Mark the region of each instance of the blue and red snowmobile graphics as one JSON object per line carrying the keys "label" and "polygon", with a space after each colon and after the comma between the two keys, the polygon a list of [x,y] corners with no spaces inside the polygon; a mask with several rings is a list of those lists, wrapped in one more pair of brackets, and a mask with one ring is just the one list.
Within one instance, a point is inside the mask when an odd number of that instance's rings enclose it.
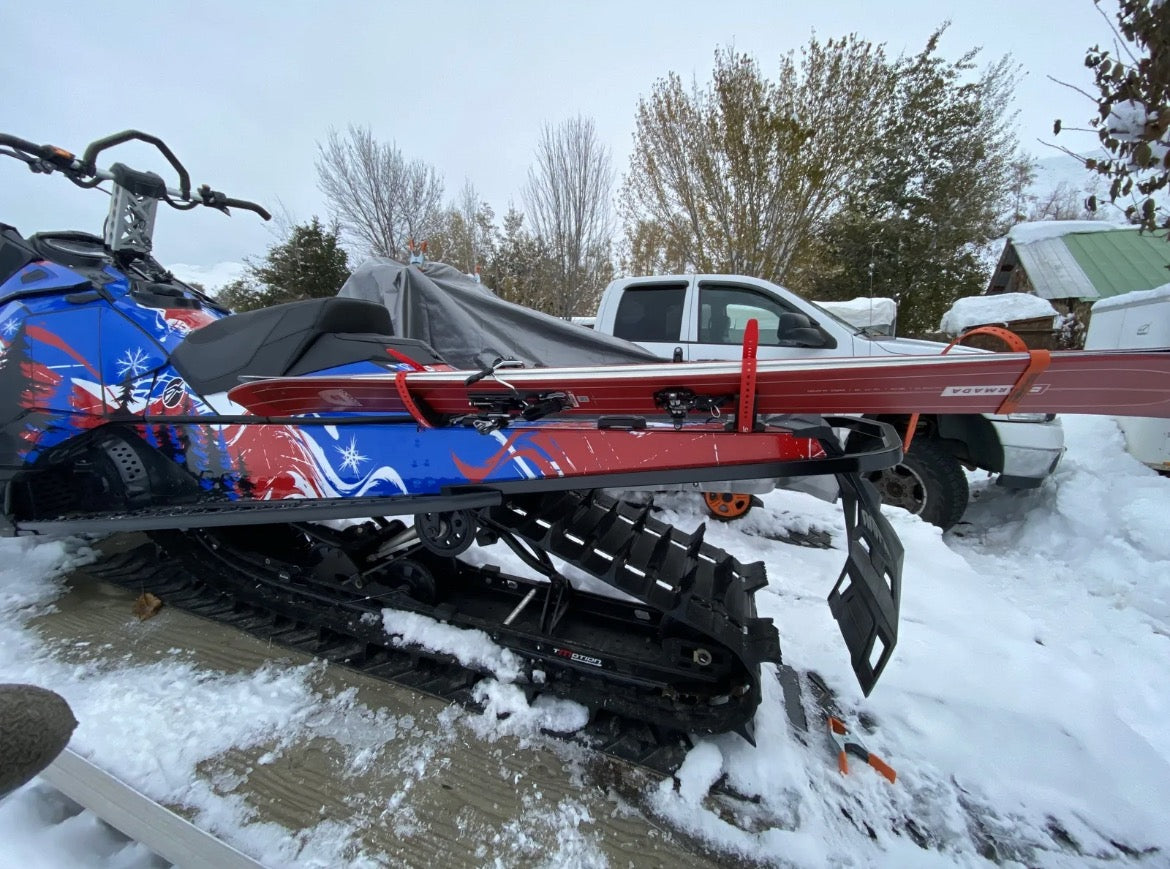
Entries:
{"label": "blue and red snowmobile graphics", "polygon": [[[692,424],[681,430],[664,423],[633,430],[604,430],[581,422],[523,421],[503,430],[483,431],[469,424],[424,429],[405,414],[374,422],[366,415],[337,413],[327,418],[306,416],[291,424],[269,424],[230,402],[223,393],[201,394],[175,366],[172,355],[197,329],[214,328],[225,317],[187,293],[177,296],[187,307],[156,308],[141,302],[131,279],[109,266],[101,269],[102,287],[91,289],[93,277],[41,260],[25,266],[0,286],[0,329],[4,334],[3,378],[18,414],[16,448],[5,460],[9,468],[35,468],[53,462],[53,452],[100,426],[115,425],[133,431],[144,444],[182,469],[201,490],[227,499],[358,498],[439,494],[452,488],[568,478],[588,479],[634,474],[650,479],[657,473],[705,471],[708,478],[736,475],[736,468],[762,468],[815,455],[809,441],[782,430],[739,436],[732,451],[723,426]],[[312,373],[338,377],[413,371],[422,366],[385,347],[382,361],[356,361]]]}

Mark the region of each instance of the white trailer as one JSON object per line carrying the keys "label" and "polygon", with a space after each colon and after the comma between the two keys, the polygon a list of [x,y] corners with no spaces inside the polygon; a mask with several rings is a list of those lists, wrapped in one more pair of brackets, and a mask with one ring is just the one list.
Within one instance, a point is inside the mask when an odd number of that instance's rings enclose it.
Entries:
{"label": "white trailer", "polygon": [[[1170,347],[1170,283],[1154,289],[1131,292],[1100,301],[1093,306],[1084,349],[1144,349]],[[1125,435],[1128,449],[1138,460],[1159,471],[1170,472],[1170,420],[1121,416],[1118,421]]]}

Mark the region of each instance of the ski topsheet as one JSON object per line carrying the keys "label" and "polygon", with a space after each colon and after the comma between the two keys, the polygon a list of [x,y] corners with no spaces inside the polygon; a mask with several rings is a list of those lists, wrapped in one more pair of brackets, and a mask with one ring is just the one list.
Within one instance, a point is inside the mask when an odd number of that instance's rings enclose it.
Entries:
{"label": "ski topsheet", "polygon": [[[1115,350],[874,357],[757,361],[754,384],[757,414],[1044,413],[1075,413],[1170,418],[1170,350]],[[507,369],[475,374],[465,370],[400,372],[381,375],[273,378],[249,382],[231,389],[229,397],[253,413],[264,416],[349,412],[410,413],[421,421],[463,415],[487,408],[521,410],[553,395],[560,396],[548,412],[596,416],[628,414],[647,416],[685,407],[689,400],[693,410],[734,412],[743,383],[744,363],[734,361],[561,368]]]}

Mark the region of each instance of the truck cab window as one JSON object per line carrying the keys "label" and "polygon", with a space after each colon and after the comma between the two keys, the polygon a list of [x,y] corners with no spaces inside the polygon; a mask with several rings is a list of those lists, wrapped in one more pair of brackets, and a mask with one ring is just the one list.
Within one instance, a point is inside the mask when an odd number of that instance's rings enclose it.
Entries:
{"label": "truck cab window", "polygon": [[678,342],[680,337],[686,289],[685,283],[677,286],[629,287],[621,298],[616,315],[613,332],[616,337],[643,343],[652,342]]}
{"label": "truck cab window", "polygon": [[782,315],[798,312],[777,300],[766,295],[744,287],[703,284],[700,289],[700,303],[699,342],[713,344],[741,344],[748,320],[755,318],[759,323],[760,344],[776,344]]}

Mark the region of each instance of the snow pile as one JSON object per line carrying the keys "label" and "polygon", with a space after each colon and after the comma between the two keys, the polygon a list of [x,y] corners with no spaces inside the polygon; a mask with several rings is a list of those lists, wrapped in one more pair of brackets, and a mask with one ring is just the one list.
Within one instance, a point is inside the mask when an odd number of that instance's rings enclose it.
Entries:
{"label": "snow pile", "polygon": [[454,657],[464,667],[475,670],[490,672],[503,682],[512,682],[519,678],[521,671],[520,659],[512,652],[497,645],[484,631],[459,628],[416,613],[387,609],[383,609],[382,614],[383,628],[397,646],[415,646]]}
{"label": "snow pile", "polygon": [[[737,789],[760,798],[762,820],[754,825],[728,822],[715,797],[693,810],[692,790],[711,778],[714,758],[706,747],[677,792],[659,792],[651,809],[703,839],[748,858],[771,863],[781,854],[801,866],[854,861],[891,865],[922,864],[926,850],[964,864],[987,856],[1032,865],[1080,865],[1085,858],[1124,859],[1129,848],[1165,856],[1170,847],[1163,809],[1170,802],[1170,699],[1165,690],[1165,662],[1170,659],[1170,542],[1163,519],[1170,514],[1170,483],[1130,458],[1111,419],[1066,417],[1069,454],[1052,479],[1030,497],[981,486],[960,533],[948,536],[896,510],[887,511],[906,547],[900,643],[880,685],[865,701],[855,683],[823,598],[839,570],[840,551],[785,547],[756,538],[749,551],[767,561],[771,585],[757,596],[759,610],[777,620],[788,665],[819,672],[833,689],[850,729],[899,773],[894,786],[855,761],[847,778],[837,774],[825,732],[815,729],[802,738],[785,719],[778,683],[767,677],[756,723],[757,749],[727,735],[710,740],[722,754],[722,772]],[[727,548],[735,536],[733,529],[714,525],[708,539]],[[775,492],[764,498],[768,512],[795,495]],[[801,505],[814,515],[826,506],[810,498]],[[810,721],[824,721],[806,697]],[[816,516],[822,526],[835,521],[828,512]]]}
{"label": "snow pile", "polygon": [[495,678],[482,680],[473,687],[472,699],[483,707],[483,714],[467,716],[465,723],[483,739],[492,739],[500,735],[526,737],[543,732],[570,733],[582,729],[588,722],[588,710],[579,703],[547,696],[539,696],[530,703],[523,688],[515,683],[522,678],[522,662],[512,651],[498,645],[483,631],[456,627],[419,614],[387,609],[382,610],[383,627],[396,646],[409,645],[452,656],[464,667],[492,674]]}
{"label": "snow pile", "polygon": [[17,792],[0,805],[0,839],[3,843],[0,865],[25,869],[51,869],[68,866],[106,866],[121,869],[157,869],[162,864],[156,856],[142,845],[131,841],[104,823],[96,816],[45,784],[35,783]]}
{"label": "snow pile", "polygon": [[1013,244],[1023,245],[1060,237],[1073,233],[1097,232],[1127,229],[1137,231],[1132,225],[1125,223],[1117,223],[1101,220],[1049,220],[1020,223],[1012,227],[1007,237]]}
{"label": "snow pile", "polygon": [[1148,290],[1134,291],[1101,300],[1093,304],[1092,311],[1096,312],[1155,302],[1170,299],[1170,282]]}
{"label": "snow pile", "polygon": [[895,299],[880,297],[875,298],[859,297],[846,301],[820,301],[812,303],[858,328],[877,327],[892,327],[896,320],[897,308]]}
{"label": "snow pile", "polygon": [[951,335],[957,335],[974,326],[992,324],[1005,324],[1014,321],[1048,316],[1055,317],[1058,313],[1049,301],[1027,293],[1003,293],[989,296],[974,296],[958,299],[944,315],[940,324],[940,330]]}

